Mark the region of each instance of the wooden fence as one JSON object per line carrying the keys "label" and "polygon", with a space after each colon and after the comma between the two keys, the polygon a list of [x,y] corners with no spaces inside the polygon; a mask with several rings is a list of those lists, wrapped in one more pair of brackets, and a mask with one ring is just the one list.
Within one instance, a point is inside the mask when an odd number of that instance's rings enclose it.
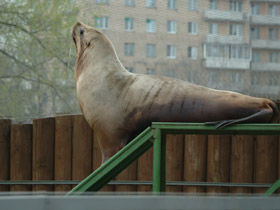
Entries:
{"label": "wooden fence", "polygon": [[[33,120],[33,124],[12,124],[11,120],[0,119],[0,180],[82,180],[94,170],[100,166],[101,160],[101,154],[93,133],[82,115],[67,115]],[[233,136],[227,135],[167,135],[167,181],[221,182],[244,183],[272,183],[280,178],[280,136],[249,136],[237,135]],[[115,180],[128,180],[151,181],[152,177],[152,148],[115,178]],[[265,188],[232,187],[174,186],[167,186],[167,191],[177,192],[239,193],[263,193]],[[68,191],[74,186],[68,185],[0,185],[0,191],[36,191],[40,190],[53,191]],[[106,191],[151,191],[151,186],[143,185],[107,185],[101,190]]]}

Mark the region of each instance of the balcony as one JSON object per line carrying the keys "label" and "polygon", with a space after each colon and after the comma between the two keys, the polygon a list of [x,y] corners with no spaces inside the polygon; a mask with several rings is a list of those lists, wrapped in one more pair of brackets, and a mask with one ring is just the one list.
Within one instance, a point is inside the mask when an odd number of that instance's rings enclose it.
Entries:
{"label": "balcony", "polygon": [[242,22],[247,21],[248,19],[247,15],[241,12],[228,11],[216,10],[208,10],[206,11],[205,11],[204,15],[206,19],[220,21],[225,21]]}
{"label": "balcony", "polygon": [[264,63],[256,62],[252,62],[251,69],[253,71],[265,72],[269,71],[280,72],[280,64],[278,63]]}
{"label": "balcony", "polygon": [[209,34],[208,36],[207,34],[206,42],[208,43],[212,43],[229,44],[241,44],[243,43],[243,39],[242,36],[225,36]]}
{"label": "balcony", "polygon": [[232,59],[220,58],[216,58],[206,57],[208,58],[204,59],[204,66],[207,68],[224,69],[234,69],[245,70],[250,69],[250,60],[248,59]]}
{"label": "balcony", "polygon": [[251,45],[252,43],[252,48],[268,49],[280,49],[280,42],[279,40],[273,41],[275,40],[252,40]]}
{"label": "balcony", "polygon": [[264,15],[252,15],[251,18],[251,22],[252,24],[269,25],[280,25],[280,16],[276,16]]}

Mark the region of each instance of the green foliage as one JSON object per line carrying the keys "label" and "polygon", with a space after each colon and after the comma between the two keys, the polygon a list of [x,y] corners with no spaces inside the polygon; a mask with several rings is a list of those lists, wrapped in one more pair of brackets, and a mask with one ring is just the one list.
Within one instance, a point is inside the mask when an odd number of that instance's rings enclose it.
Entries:
{"label": "green foliage", "polygon": [[73,73],[75,58],[75,53],[74,46],[71,39],[71,27],[76,21],[79,10],[73,0],[51,0],[47,1],[35,0],[2,0],[0,3],[0,105],[0,116],[10,116],[16,119],[20,120],[37,116],[53,114],[59,112],[75,112],[79,111],[76,98],[75,87]]}

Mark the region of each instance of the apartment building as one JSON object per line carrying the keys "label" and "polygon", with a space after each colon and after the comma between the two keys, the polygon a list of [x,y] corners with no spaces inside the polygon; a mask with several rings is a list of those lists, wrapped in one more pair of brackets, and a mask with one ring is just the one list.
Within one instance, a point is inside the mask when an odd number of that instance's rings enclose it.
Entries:
{"label": "apartment building", "polygon": [[280,23],[279,11],[280,0],[269,1],[265,0],[157,0],[81,0],[77,2],[81,9],[80,19],[84,22],[101,30],[110,38],[115,47],[121,61],[128,71],[139,73],[155,74],[178,78],[217,89],[232,90],[253,95],[279,98],[280,86],[280,67],[279,63],[280,49],[279,33]]}

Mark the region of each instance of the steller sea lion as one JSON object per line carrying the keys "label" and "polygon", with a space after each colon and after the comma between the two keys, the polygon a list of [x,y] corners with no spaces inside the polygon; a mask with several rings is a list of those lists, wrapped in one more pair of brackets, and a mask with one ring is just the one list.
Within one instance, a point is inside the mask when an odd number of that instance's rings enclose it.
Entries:
{"label": "steller sea lion", "polygon": [[135,74],[127,71],[120,62],[113,46],[111,42],[103,33],[96,29],[79,22],[73,26],[72,35],[76,50],[75,78],[78,98],[80,106],[85,118],[93,129],[100,146],[102,153],[102,161],[103,163],[112,156],[153,122],[214,122],[217,128],[229,125],[235,123],[265,123],[272,122],[278,118],[278,110],[275,104],[268,99],[252,97],[234,92],[228,91],[221,91],[204,87],[173,78],[154,75]]}

